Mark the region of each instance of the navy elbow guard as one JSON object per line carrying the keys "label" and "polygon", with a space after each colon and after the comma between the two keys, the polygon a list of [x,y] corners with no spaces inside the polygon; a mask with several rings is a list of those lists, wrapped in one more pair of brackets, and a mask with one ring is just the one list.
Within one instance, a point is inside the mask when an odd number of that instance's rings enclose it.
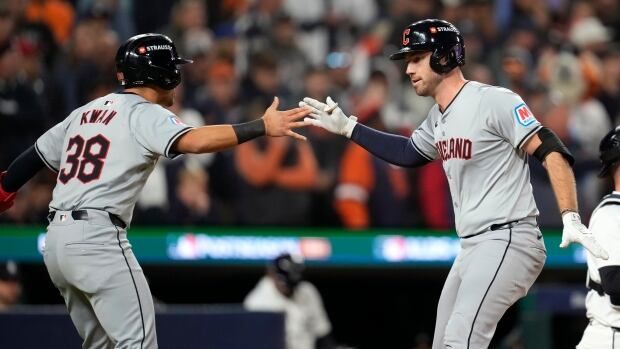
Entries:
{"label": "navy elbow guard", "polygon": [[533,155],[535,157],[542,163],[549,154],[553,152],[557,152],[561,154],[568,162],[571,167],[574,163],[574,158],[566,146],[562,142],[554,132],[550,129],[546,127],[542,127],[537,133],[542,143],[534,152]]}

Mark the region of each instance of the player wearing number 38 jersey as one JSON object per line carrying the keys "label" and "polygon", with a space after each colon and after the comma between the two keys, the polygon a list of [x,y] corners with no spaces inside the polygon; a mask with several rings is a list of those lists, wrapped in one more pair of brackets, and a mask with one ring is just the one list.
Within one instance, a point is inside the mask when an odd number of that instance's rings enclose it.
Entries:
{"label": "player wearing number 38 jersey", "polygon": [[116,58],[117,78],[125,90],[104,96],[74,110],[66,119],[43,134],[32,147],[20,155],[0,177],[0,212],[10,208],[20,187],[45,166],[58,174],[51,204],[44,253],[44,260],[51,279],[62,295],[74,324],[83,340],[82,348],[157,348],[153,302],[148,285],[127,238],[127,228],[131,222],[134,205],[149,175],[160,157],[173,158],[184,153],[205,153],[226,149],[259,136],[288,136],[305,139],[291,129],[306,125],[301,119],[310,112],[302,107],[279,112],[277,97],[261,118],[248,123],[233,125],[217,125],[193,128],[184,124],[165,108],[174,103],[174,88],[181,82],[180,65],[192,62],[178,57],[174,44],[168,37],[158,34],[143,34],[132,37],[119,48]]}

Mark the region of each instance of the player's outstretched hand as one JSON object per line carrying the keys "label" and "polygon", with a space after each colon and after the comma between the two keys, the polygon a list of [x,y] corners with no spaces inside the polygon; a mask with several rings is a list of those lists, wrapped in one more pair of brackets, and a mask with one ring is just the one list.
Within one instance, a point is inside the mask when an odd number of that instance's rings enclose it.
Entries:
{"label": "player's outstretched hand", "polygon": [[562,218],[564,226],[562,236],[562,240],[560,246],[562,248],[566,248],[570,243],[575,242],[580,243],[585,248],[594,256],[598,258],[607,259],[609,258],[607,251],[601,247],[592,234],[582,223],[579,214],[572,212],[566,212]]}
{"label": "player's outstretched hand", "polygon": [[293,129],[309,125],[310,124],[304,121],[299,121],[299,120],[310,114],[311,108],[303,107],[280,111],[277,109],[279,105],[279,101],[278,97],[274,97],[274,100],[270,107],[266,110],[263,119],[265,126],[265,131],[266,135],[274,137],[290,136],[300,140],[305,140],[307,138],[291,130]]}
{"label": "player's outstretched hand", "polygon": [[6,172],[5,170],[4,172],[0,173],[0,213],[1,213],[7,210],[11,207],[13,206],[16,194],[16,193],[12,192],[8,192],[3,189],[1,182],[2,184],[2,178],[5,176]]}
{"label": "player's outstretched hand", "polygon": [[326,104],[311,98],[305,97],[302,102],[299,102],[299,106],[302,107],[309,106],[312,110],[309,117],[303,119],[307,122],[315,126],[323,128],[333,133],[342,135],[350,138],[354,127],[357,123],[357,117],[353,116],[349,117],[338,107],[338,103],[334,102],[331,97],[327,97]]}

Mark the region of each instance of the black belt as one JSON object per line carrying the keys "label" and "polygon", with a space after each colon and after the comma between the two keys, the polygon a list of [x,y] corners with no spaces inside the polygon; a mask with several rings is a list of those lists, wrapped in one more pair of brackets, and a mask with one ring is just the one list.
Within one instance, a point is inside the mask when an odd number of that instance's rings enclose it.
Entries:
{"label": "black belt", "polygon": [[461,239],[465,239],[480,235],[489,231],[496,231],[502,229],[508,228],[512,228],[513,227],[515,223],[519,222],[519,219],[515,220],[513,220],[508,222],[492,224],[490,227],[482,231],[463,237],[461,237]]}
{"label": "black belt", "polygon": [[[88,220],[88,212],[85,210],[75,210],[71,211],[71,215],[74,220]],[[123,220],[116,215],[108,212],[106,212],[109,216],[110,220],[114,225],[122,228],[126,228],[126,225]],[[56,211],[50,211],[47,218],[50,222],[55,218]]]}
{"label": "black belt", "polygon": [[604,296],[605,293],[602,287],[602,285],[594,281],[590,278],[588,278],[588,281],[586,286],[590,289],[594,290],[595,291],[600,295],[598,296]]}

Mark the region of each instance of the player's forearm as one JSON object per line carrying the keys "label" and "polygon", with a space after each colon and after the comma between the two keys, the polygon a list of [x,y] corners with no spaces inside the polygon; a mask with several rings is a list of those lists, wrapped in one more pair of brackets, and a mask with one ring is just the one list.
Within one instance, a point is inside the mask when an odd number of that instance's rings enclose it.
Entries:
{"label": "player's forearm", "polygon": [[195,154],[215,152],[230,148],[238,144],[237,137],[231,125],[215,125],[211,126],[206,126],[194,129],[181,136],[176,145],[176,151],[180,153],[186,153]]}
{"label": "player's forearm", "polygon": [[575,177],[566,159],[559,153],[553,152],[546,157],[543,164],[547,170],[560,212],[563,212],[567,210],[578,211]]}
{"label": "player's forearm", "polygon": [[352,140],[374,155],[392,164],[405,167],[415,167],[423,165],[430,162],[418,152],[413,145],[411,139],[398,135],[391,134],[379,131],[360,124],[357,124],[353,130],[351,140]]}
{"label": "player's forearm", "polygon": [[8,192],[16,192],[45,166],[43,161],[36,152],[34,145],[33,145],[17,157],[9,166],[6,174],[2,179],[1,187]]}
{"label": "player's forearm", "polygon": [[181,137],[175,148],[177,152],[184,153],[192,153],[194,154],[215,152],[227,149],[255,138],[266,134],[264,119],[258,119],[253,121],[240,124],[230,125],[217,125],[201,127],[190,131]]}

